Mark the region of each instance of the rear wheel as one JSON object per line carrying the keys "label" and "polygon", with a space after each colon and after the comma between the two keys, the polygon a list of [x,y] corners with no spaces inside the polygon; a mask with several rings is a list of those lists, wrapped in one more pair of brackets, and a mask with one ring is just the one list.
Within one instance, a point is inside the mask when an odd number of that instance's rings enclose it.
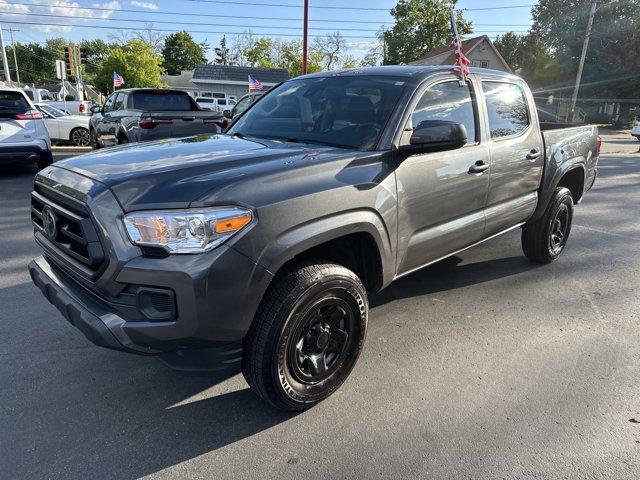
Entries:
{"label": "rear wheel", "polygon": [[73,129],[70,133],[70,139],[72,143],[76,146],[89,146],[91,143],[91,137],[89,131],[85,128],[80,127]]}
{"label": "rear wheel", "polygon": [[558,187],[555,192],[543,216],[534,222],[528,223],[522,228],[522,247],[525,254],[531,261],[539,263],[549,263],[557,258],[563,251],[570,234],[573,214],[573,198],[570,191],[563,187]]}
{"label": "rear wheel", "polygon": [[302,265],[279,276],[266,294],[249,331],[243,342],[243,375],[254,391],[263,399],[280,409],[292,411],[310,408],[336,391],[346,379],[357,361],[365,338],[368,314],[368,308],[366,292],[359,278],[351,271],[339,265],[319,261]]}

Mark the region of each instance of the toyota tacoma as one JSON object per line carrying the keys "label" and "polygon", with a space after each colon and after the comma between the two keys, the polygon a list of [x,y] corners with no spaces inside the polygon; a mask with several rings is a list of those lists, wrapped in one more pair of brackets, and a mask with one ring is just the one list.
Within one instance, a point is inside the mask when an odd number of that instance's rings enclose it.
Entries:
{"label": "toyota tacoma", "polygon": [[145,355],[156,355],[178,370],[241,369],[248,383],[261,398],[283,410],[307,409],[336,391],[352,371],[364,344],[368,315],[368,296],[407,274],[510,230],[521,228],[523,253],[533,262],[548,263],[560,256],[569,238],[574,208],[595,181],[600,143],[596,127],[540,123],[530,88],[520,77],[486,69],[472,69],[465,83],[449,67],[388,66],[319,73],[293,79],[276,86],[235,119],[226,134],[204,135],[115,147],[58,162],[36,175],[31,212],[36,241],[44,253],[29,264],[30,276],[49,301],[92,342],[103,347]]}

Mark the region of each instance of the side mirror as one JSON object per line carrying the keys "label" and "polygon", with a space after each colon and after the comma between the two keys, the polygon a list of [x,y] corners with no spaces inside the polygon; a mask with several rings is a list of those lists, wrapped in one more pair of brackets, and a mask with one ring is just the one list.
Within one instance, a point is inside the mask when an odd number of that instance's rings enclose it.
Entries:
{"label": "side mirror", "polygon": [[418,153],[434,151],[445,151],[459,148],[465,145],[467,141],[467,134],[465,126],[459,123],[441,120],[425,120],[418,125],[414,130],[410,138],[409,144],[401,147],[401,149],[410,152]]}
{"label": "side mirror", "polygon": [[90,107],[90,111],[92,114],[99,113],[103,110],[102,109],[99,105],[93,105]]}
{"label": "side mirror", "polygon": [[232,111],[227,109],[223,111],[223,115],[228,119],[232,119]]}

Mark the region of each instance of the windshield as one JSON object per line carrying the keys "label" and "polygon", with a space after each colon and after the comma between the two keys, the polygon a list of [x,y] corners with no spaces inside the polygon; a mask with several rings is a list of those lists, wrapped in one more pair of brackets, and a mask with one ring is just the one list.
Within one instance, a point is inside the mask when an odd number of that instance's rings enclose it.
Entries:
{"label": "windshield", "polygon": [[66,116],[68,115],[68,114],[56,108],[49,105],[37,105],[38,108],[42,111],[50,115],[55,118]]}
{"label": "windshield", "polygon": [[267,94],[257,103],[230,129],[229,133],[266,138],[274,138],[300,142],[319,143],[335,146],[363,150],[369,150],[374,148],[395,106],[404,86],[403,79],[394,77],[372,76],[367,77],[355,76],[338,76],[292,80],[281,85]]}
{"label": "windshield", "polygon": [[166,91],[144,91],[142,92],[135,92],[132,94],[133,100],[133,109],[148,111],[185,111],[198,110],[197,106],[192,102],[191,98],[187,93]]}

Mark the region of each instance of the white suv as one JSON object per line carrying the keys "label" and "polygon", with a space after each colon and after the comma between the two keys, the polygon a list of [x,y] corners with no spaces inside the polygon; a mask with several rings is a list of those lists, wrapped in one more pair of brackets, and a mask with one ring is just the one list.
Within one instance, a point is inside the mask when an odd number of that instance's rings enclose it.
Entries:
{"label": "white suv", "polygon": [[0,86],[0,163],[29,162],[36,162],[40,170],[52,163],[51,141],[42,116],[22,90],[16,88]]}
{"label": "white suv", "polygon": [[636,120],[634,123],[634,125],[631,131],[631,135],[634,136],[640,141],[640,119],[636,119]]}

